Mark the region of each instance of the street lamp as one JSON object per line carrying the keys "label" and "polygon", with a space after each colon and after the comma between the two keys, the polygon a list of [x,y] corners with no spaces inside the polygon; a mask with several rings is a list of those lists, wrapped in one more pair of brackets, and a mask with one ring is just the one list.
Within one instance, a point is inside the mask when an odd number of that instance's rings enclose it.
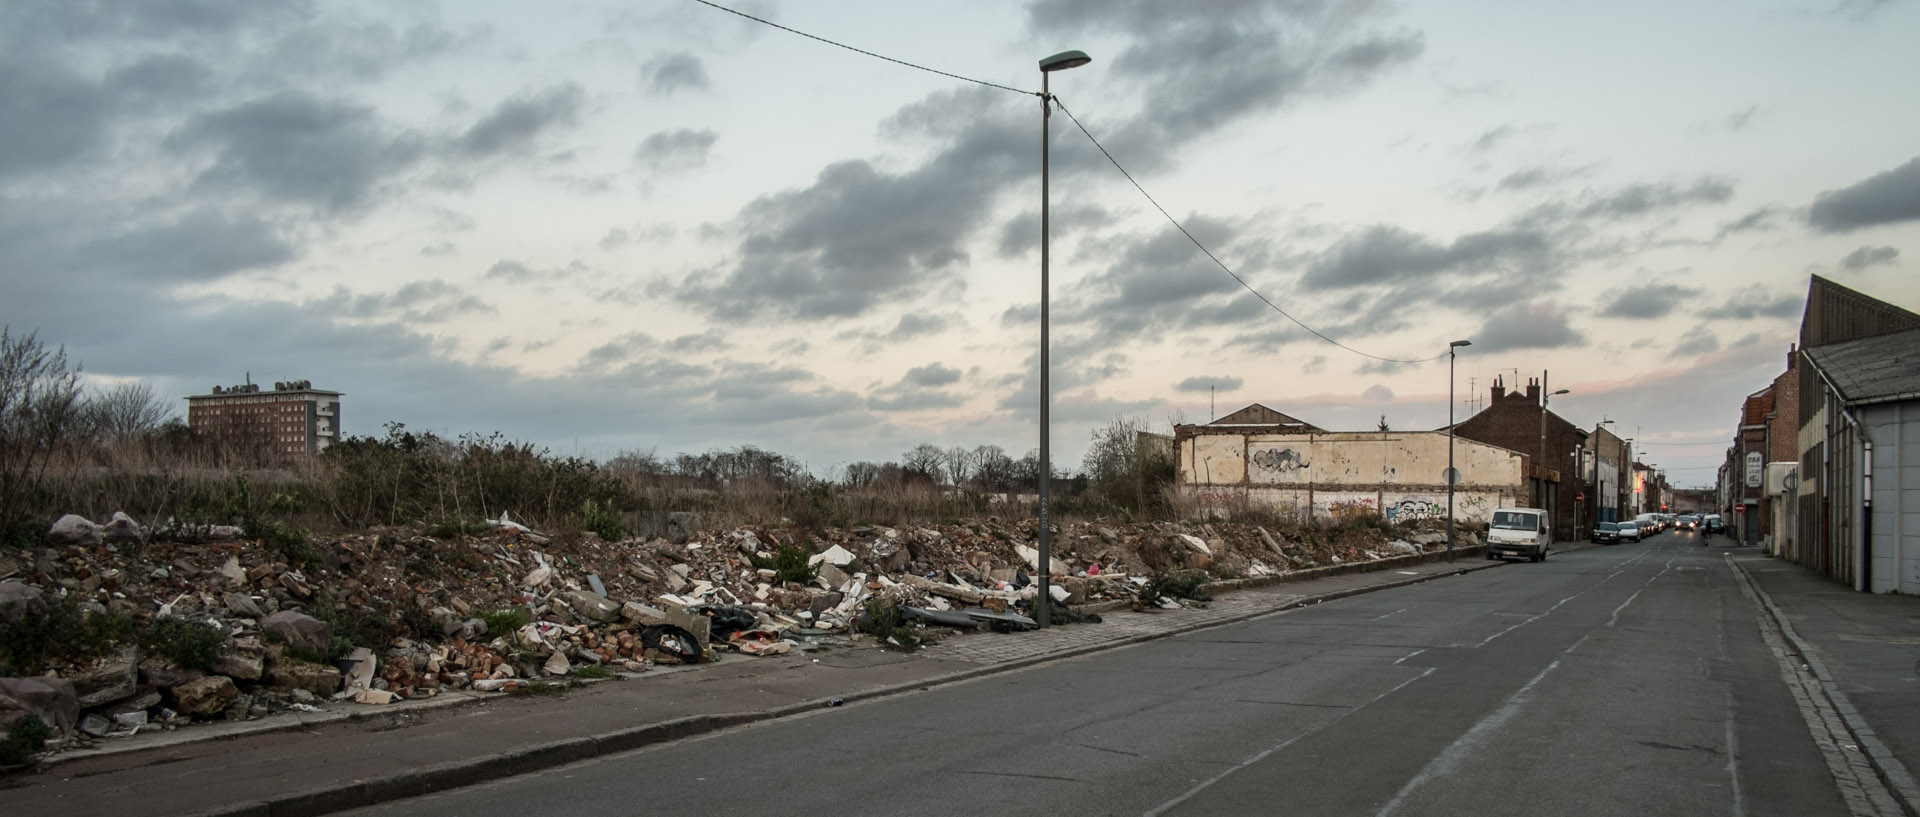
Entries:
{"label": "street lamp", "polygon": [[[1543,371],[1542,384],[1543,395],[1540,410],[1540,454],[1537,463],[1542,470],[1539,482],[1538,507],[1548,511],[1547,492],[1544,470],[1544,464],[1548,461],[1546,443],[1545,421],[1551,396],[1569,394],[1570,390],[1564,389],[1546,393],[1547,373]],[[1557,529],[1557,508],[1549,510],[1549,518],[1554,520]]]}
{"label": "street lamp", "polygon": [[1455,466],[1454,450],[1455,432],[1454,410],[1455,362],[1458,348],[1472,345],[1470,340],[1458,340],[1449,343],[1449,463],[1445,478],[1448,488],[1448,537],[1447,552],[1449,562],[1453,561],[1455,541],[1454,506],[1455,485],[1458,481],[1458,472]]}
{"label": "street lamp", "polygon": [[1040,459],[1038,528],[1039,572],[1037,585],[1036,624],[1042,628],[1050,626],[1050,597],[1050,401],[1049,284],[1050,250],[1049,194],[1050,168],[1050,137],[1049,126],[1052,101],[1049,78],[1051,72],[1075,68],[1089,63],[1092,59],[1082,51],[1068,50],[1040,60],[1038,64],[1043,78],[1042,202],[1041,287],[1040,313],[1041,331],[1040,358]]}

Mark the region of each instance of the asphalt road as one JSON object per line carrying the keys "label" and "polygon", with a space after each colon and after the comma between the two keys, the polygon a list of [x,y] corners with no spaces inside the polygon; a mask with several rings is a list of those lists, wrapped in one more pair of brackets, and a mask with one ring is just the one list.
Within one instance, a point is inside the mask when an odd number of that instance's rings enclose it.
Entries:
{"label": "asphalt road", "polygon": [[1662,534],[1644,542],[1589,549],[1343,600],[1022,671],[775,722],[360,811],[360,815],[584,814],[823,815],[941,815],[1024,812],[1058,815],[1790,815],[1808,817],[1851,813],[1765,639],[1755,602],[1743,594],[1728,565],[1688,535]]}

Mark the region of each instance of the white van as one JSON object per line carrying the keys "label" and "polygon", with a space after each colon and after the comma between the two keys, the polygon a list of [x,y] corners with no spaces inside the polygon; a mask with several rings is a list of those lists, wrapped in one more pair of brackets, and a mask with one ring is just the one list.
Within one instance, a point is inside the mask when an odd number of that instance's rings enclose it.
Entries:
{"label": "white van", "polygon": [[1501,508],[1494,511],[1490,519],[1486,551],[1487,559],[1525,558],[1534,562],[1544,561],[1552,544],[1551,526],[1545,510],[1528,508]]}

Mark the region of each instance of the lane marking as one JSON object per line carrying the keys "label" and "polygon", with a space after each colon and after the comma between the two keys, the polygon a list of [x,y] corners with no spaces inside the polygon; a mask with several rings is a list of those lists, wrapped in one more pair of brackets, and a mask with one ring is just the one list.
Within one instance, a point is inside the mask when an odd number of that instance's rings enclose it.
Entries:
{"label": "lane marking", "polygon": [[1538,684],[1559,667],[1564,659],[1584,644],[1593,634],[1589,631],[1562,652],[1548,665],[1506,700],[1493,712],[1483,718],[1432,759],[1377,813],[1375,817],[1386,817],[1396,811],[1412,793],[1433,778],[1453,774],[1462,762],[1493,732],[1510,720],[1530,698],[1530,693]]}
{"label": "lane marking", "polygon": [[1302,739],[1310,737],[1343,720],[1352,714],[1365,708],[1434,673],[1437,668],[1427,668],[1426,670],[1313,729],[1293,736],[1269,748],[1255,754],[1215,776],[1204,781],[1178,796],[1145,813],[1143,817],[1158,817],[1196,796],[1210,787],[1284,749]]}

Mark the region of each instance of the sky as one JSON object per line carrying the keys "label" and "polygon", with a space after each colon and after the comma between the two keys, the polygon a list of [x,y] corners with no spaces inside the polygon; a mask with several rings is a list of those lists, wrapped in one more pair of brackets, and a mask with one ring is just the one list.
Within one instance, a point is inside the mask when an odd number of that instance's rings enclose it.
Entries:
{"label": "sky", "polygon": [[[1553,411],[1586,428],[1606,418],[1679,485],[1707,485],[1734,432],[1741,400],[1784,370],[1811,274],[1920,311],[1920,106],[1912,104],[1920,10],[1912,0],[1530,3],[1306,0],[720,3],[865,55],[688,0],[604,2],[262,2],[258,0],[12,0],[0,6],[0,323],[65,349],[94,385],[145,380],[177,407],[217,385],[301,379],[341,393],[345,433],[380,436],[389,421],[444,434],[492,433],[595,459],[758,445],[831,478],[851,462],[895,460],[913,445],[998,446],[1017,456],[1039,445],[1041,57],[1077,48],[1093,62],[1050,75],[1051,435],[1055,467],[1075,468],[1094,430],[1120,419],[1201,423],[1256,401],[1333,430],[1438,428],[1484,404],[1492,381],[1548,377]],[[1449,390],[1447,342],[1467,338]]]}

